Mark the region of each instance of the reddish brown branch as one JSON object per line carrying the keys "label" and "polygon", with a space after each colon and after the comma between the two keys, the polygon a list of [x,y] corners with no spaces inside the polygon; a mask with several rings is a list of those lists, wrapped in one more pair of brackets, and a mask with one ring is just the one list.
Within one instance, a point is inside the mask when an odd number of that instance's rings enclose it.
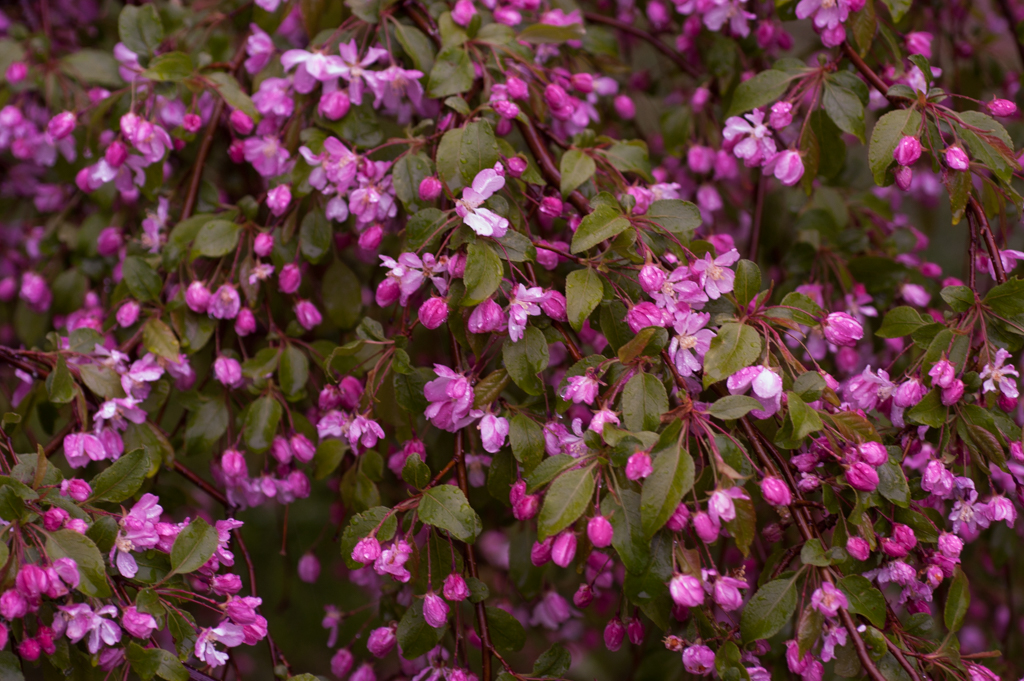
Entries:
{"label": "reddish brown branch", "polygon": [[[553,157],[533,125],[527,122],[517,121],[519,128],[539,166],[542,174],[547,182],[556,189],[560,188],[561,180],[560,170],[556,167]],[[574,191],[568,196],[569,200],[581,215],[586,215],[590,213],[591,209],[588,201],[580,192]]]}
{"label": "reddish brown branch", "polygon": [[842,47],[844,54],[848,57],[855,67],[875,89],[885,96],[894,106],[899,104],[898,98],[888,96],[888,87],[878,74],[873,71],[850,44],[844,41]]}

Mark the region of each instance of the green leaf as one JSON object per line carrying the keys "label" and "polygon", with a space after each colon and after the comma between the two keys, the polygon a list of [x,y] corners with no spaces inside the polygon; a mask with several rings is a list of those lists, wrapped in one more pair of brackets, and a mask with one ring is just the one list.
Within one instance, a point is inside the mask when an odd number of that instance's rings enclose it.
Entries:
{"label": "green leaf", "polygon": [[724,420],[729,420],[738,419],[755,409],[762,409],[761,403],[754,398],[746,395],[727,395],[719,399],[709,407],[708,412],[711,416]]}
{"label": "green leaf", "polygon": [[696,229],[700,226],[702,221],[699,209],[691,202],[675,199],[654,201],[643,217],[665,230],[689,241]]}
{"label": "green leaf", "polygon": [[640,509],[642,530],[644,535],[649,538],[662,528],[675,511],[685,494],[692,488],[694,479],[694,463],[690,454],[682,449],[680,445],[681,421],[677,420],[663,432],[653,452],[653,473],[645,481],[641,491]]}
{"label": "green leaf", "polygon": [[793,391],[798,395],[806,402],[812,402],[819,399],[827,387],[825,382],[821,375],[816,371],[807,371],[799,376],[793,383]]}
{"label": "green leaf", "polygon": [[961,313],[965,312],[972,307],[975,303],[976,298],[974,293],[968,286],[946,286],[940,292],[940,296],[950,307],[954,312]]}
{"label": "green leaf", "polygon": [[601,301],[603,297],[603,284],[601,278],[593,268],[588,268],[571,271],[566,278],[566,292],[567,314],[569,322],[574,330],[579,331],[587,319]]}
{"label": "green leaf", "polygon": [[962,569],[958,565],[948,591],[944,611],[944,620],[947,630],[951,633],[957,632],[962,626],[970,605],[971,596],[968,579]]}
{"label": "green leaf", "polygon": [[666,329],[652,326],[641,329],[631,340],[619,347],[617,354],[619,361],[625,364],[629,364],[642,354],[656,354],[668,344],[668,335]]}
{"label": "green leaf", "polygon": [[610,518],[613,528],[612,544],[629,573],[644,574],[650,562],[651,540],[642,533],[641,495],[628,488],[618,489],[619,500],[610,494],[606,494],[601,504],[602,515]]}
{"label": "green leaf", "polygon": [[435,52],[432,44],[427,36],[417,28],[396,22],[394,24],[396,38],[412,61],[414,68],[422,73],[430,73],[434,63]]}
{"label": "green leaf", "polygon": [[937,388],[932,390],[917,404],[908,410],[905,415],[907,420],[920,425],[925,425],[937,428],[941,427],[946,421],[948,416],[948,408],[941,403],[941,391]]}
{"label": "green leaf", "polygon": [[314,479],[321,480],[325,478],[335,471],[340,464],[345,454],[348,450],[348,446],[345,441],[337,439],[329,439],[323,441],[317,446],[313,461],[314,465]]}
{"label": "green leaf", "polygon": [[705,387],[727,378],[741,369],[754,364],[761,352],[761,337],[752,327],[736,322],[727,322],[721,326],[716,337],[712,339],[709,349],[705,357],[703,382]]}
{"label": "green leaf", "polygon": [[107,598],[112,594],[106,578],[106,570],[103,558],[95,544],[88,538],[74,531],[66,529],[47,534],[46,551],[49,558],[53,560],[65,557],[75,560],[79,572],[80,580],[77,590],[87,596],[98,598]]}
{"label": "green leaf", "polygon": [[886,314],[881,327],[875,334],[882,338],[897,338],[909,335],[921,327],[932,322],[926,321],[916,309],[908,306],[900,306],[893,309]]}
{"label": "green leaf", "polygon": [[572,240],[571,253],[580,253],[600,244],[603,241],[613,238],[630,226],[629,221],[624,217],[619,209],[608,205],[602,204],[583,219]]}
{"label": "green leaf", "polygon": [[321,292],[325,310],[329,319],[343,329],[351,329],[359,322],[362,312],[361,281],[344,262],[339,259],[335,259],[324,274]]}
{"label": "green leaf", "polygon": [[560,44],[572,40],[581,40],[586,33],[583,26],[579,24],[573,24],[565,26],[559,26],[542,24],[530,24],[516,36],[516,41],[523,41],[533,44]]}
{"label": "green leaf", "polygon": [[190,56],[180,51],[174,51],[157,56],[150,62],[149,67],[143,72],[142,77],[157,81],[163,81],[180,82],[190,77],[195,69]]}
{"label": "green leaf", "polygon": [[750,303],[758,294],[761,290],[762,284],[762,276],[759,268],[753,261],[742,259],[737,263],[736,274],[733,292],[739,304],[740,311],[746,311]]}
{"label": "green leaf", "polygon": [[503,369],[497,369],[479,381],[474,387],[475,396],[474,401],[474,407],[479,408],[485,408],[498,399],[501,393],[508,385],[511,381],[507,371]]}
{"label": "green leaf", "polygon": [[957,129],[970,148],[973,155],[1005,182],[1010,182],[1014,171],[1019,169],[1019,164],[1015,159],[1013,143],[1003,126],[991,117],[979,111],[965,111],[958,115],[964,124],[985,132],[978,132],[962,128]]}
{"label": "green leaf", "polygon": [[879,477],[878,492],[884,497],[900,507],[908,508],[911,498],[911,491],[901,466],[890,457],[885,463],[876,469]]}
{"label": "green leaf", "polygon": [[426,178],[432,175],[433,167],[429,157],[422,153],[406,154],[394,162],[392,173],[393,183],[396,195],[410,213],[414,213],[426,206],[432,202],[421,202],[419,198],[418,189],[421,182]]}
{"label": "green leaf", "polygon": [[863,144],[865,135],[864,105],[856,93],[849,88],[839,84],[838,79],[828,77],[825,81],[822,101],[825,111],[837,126],[842,130],[857,137]]}
{"label": "green leaf", "polygon": [[904,131],[914,112],[913,107],[889,112],[882,116],[874,126],[869,143],[869,164],[876,184],[880,186],[887,184],[886,177],[886,172],[890,165],[894,162],[893,153],[899,141],[904,136]]}
{"label": "green leaf", "polygon": [[474,543],[482,528],[482,522],[478,514],[469,504],[461,490],[451,485],[440,485],[425,492],[419,502],[418,511],[420,519],[425,523],[447,531],[455,538],[466,543]]}
{"label": "green leaf", "polygon": [[740,624],[743,642],[748,642],[760,639],[769,639],[781,630],[791,618],[796,608],[798,598],[797,581],[798,572],[791,577],[769,582],[760,588],[742,610]]}
{"label": "green leaf", "polygon": [[[124,83],[119,72],[120,65],[109,50],[90,49],[86,48],[77,50],[62,57],[59,62],[61,71],[67,75],[87,83],[113,89],[123,87]],[[112,104],[115,98],[111,97]]]}
{"label": "green leaf", "polygon": [[533,493],[540,487],[554,479],[558,474],[574,465],[576,461],[574,458],[566,454],[560,454],[544,459],[526,478],[528,493]]}
{"label": "green leaf", "polygon": [[300,250],[307,261],[316,264],[322,262],[330,252],[333,235],[331,226],[324,213],[319,210],[313,210],[303,218],[300,228]]}
{"label": "green leaf", "polygon": [[146,681],[156,676],[167,681],[188,681],[189,677],[188,671],[175,655],[168,651],[158,648],[142,648],[138,643],[131,641],[127,649],[127,659],[133,671]]}
{"label": "green leaf", "polygon": [[668,396],[665,387],[655,376],[645,373],[635,374],[627,383],[622,394],[622,408],[626,429],[634,431],[655,431],[659,427],[662,414],[668,411]]}
{"label": "green leaf", "polygon": [[826,553],[825,549],[820,539],[812,538],[806,541],[801,550],[801,562],[807,565],[812,565],[820,567],[826,567],[831,564],[831,560]]}
{"label": "green leaf", "polygon": [[119,35],[122,43],[133,52],[144,57],[151,55],[164,39],[164,29],[160,17],[154,5],[133,6],[129,5],[122,9],[118,21]]}
{"label": "green leaf", "polygon": [[787,391],[789,416],[793,429],[792,440],[801,440],[811,433],[823,429],[823,424],[817,412],[811,408],[794,392]]}
{"label": "green leaf", "polygon": [[145,450],[140,448],[130,452],[120,458],[90,481],[92,492],[89,498],[90,502],[105,501],[115,503],[120,503],[133,496],[141,486],[150,468],[149,458]]}
{"label": "green leaf", "polygon": [[760,72],[751,78],[739,84],[734,90],[726,116],[735,116],[753,109],[763,107],[779,99],[788,88],[794,76],[785,72],[772,69]]}
{"label": "green leaf", "polygon": [[145,260],[137,256],[127,256],[122,263],[122,272],[124,280],[134,298],[142,302],[147,302],[159,299],[163,286],[163,282],[155,271]]}
{"label": "green leaf", "polygon": [[522,625],[515,616],[499,608],[487,606],[486,611],[487,620],[493,645],[498,652],[505,653],[517,652],[522,649],[526,641],[526,633]]}
{"label": "green leaf", "polygon": [[413,602],[404,614],[399,622],[396,633],[397,640],[401,648],[403,655],[418,657],[424,655],[437,646],[443,637],[446,627],[436,629],[427,624],[422,613],[423,603],[422,599],[413,599]]}
{"label": "green leaf", "polygon": [[1014,277],[1006,282],[991,289],[986,295],[983,301],[985,305],[991,308],[995,313],[1005,317],[1015,317],[1024,313],[1024,279]]}
{"label": "green leaf", "polygon": [[224,72],[205,73],[206,78],[212,82],[217,92],[231,108],[241,110],[249,116],[253,121],[258,122],[261,118],[251,99],[241,88],[237,80],[230,73]]}
{"label": "green leaf", "polygon": [[523,338],[517,342],[513,342],[510,337],[504,342],[502,355],[505,368],[508,374],[517,385],[530,395],[542,395],[544,391],[544,383],[539,374],[547,368],[549,361],[549,352],[547,340],[540,330],[531,326],[524,328]]}
{"label": "green leaf", "polygon": [[74,399],[74,395],[75,383],[69,371],[63,354],[59,354],[54,369],[47,377],[46,383],[47,391],[50,401],[55,404],[66,404],[70,402]]}
{"label": "green leaf", "polygon": [[402,480],[417,489],[422,489],[430,482],[431,476],[430,468],[422,461],[418,455],[410,455],[406,460],[402,472]]}
{"label": "green leaf", "polygon": [[546,493],[538,518],[538,540],[542,541],[548,537],[556,534],[575,522],[591,503],[595,485],[592,467],[585,467],[563,473],[555,479]]}
{"label": "green leaf", "polygon": [[718,678],[725,679],[731,679],[734,681],[749,681],[749,673],[742,663],[740,650],[736,644],[729,640],[721,646],[718,650],[715,657],[715,668]]}
{"label": "green leaf", "polygon": [[651,170],[647,145],[640,139],[613,143],[609,148],[597,150],[620,172],[630,172],[640,175],[649,181],[653,180],[650,174]]}
{"label": "green leaf", "polygon": [[468,246],[466,267],[463,280],[466,287],[466,293],[461,303],[465,307],[479,304],[490,297],[498,289],[503,276],[504,270],[501,260],[495,251],[482,243],[472,243]]}
{"label": "green leaf", "polygon": [[191,255],[193,259],[200,256],[215,258],[222,257],[236,250],[240,237],[241,225],[225,220],[212,220],[204,224],[200,229],[193,244]]}
{"label": "green leaf", "polygon": [[381,12],[392,4],[395,0],[345,0],[344,5],[351,9],[353,14],[361,20],[370,24],[375,24],[379,22]]}
{"label": "green leaf", "polygon": [[561,177],[560,188],[562,196],[566,197],[593,176],[596,171],[596,164],[592,157],[577,149],[573,149],[566,152],[562,157],[560,163],[560,169]]}
{"label": "green leaf", "polygon": [[205,403],[197,410],[190,413],[186,421],[185,436],[185,453],[190,455],[210,453],[214,445],[226,431],[229,417],[226,405],[221,399],[214,399]]}
{"label": "green leaf", "polygon": [[281,355],[280,366],[278,372],[279,380],[282,390],[286,396],[294,396],[299,394],[305,387],[308,380],[309,370],[309,362],[305,352],[295,345],[287,345]]}
{"label": "green leaf", "polygon": [[524,473],[528,476],[543,459],[545,451],[545,443],[542,427],[523,413],[517,413],[510,421],[509,441],[515,458],[523,465]]}
{"label": "green leaf", "polygon": [[876,627],[883,627],[886,619],[886,601],[881,592],[873,586],[870,581],[859,575],[852,575],[841,578],[837,585],[847,598],[849,603],[849,613],[858,614],[864,617]]}
{"label": "green leaf", "polygon": [[277,431],[283,411],[280,403],[274,397],[266,396],[258,399],[252,403],[246,412],[243,426],[245,443],[249,450],[255,453],[262,453],[268,450]]}
{"label": "green leaf", "polygon": [[467,91],[472,86],[475,74],[471,59],[463,47],[459,46],[451,46],[439,53],[429,75],[427,87],[427,93],[430,98],[442,98]]}
{"label": "green leaf", "polygon": [[199,569],[212,557],[216,550],[219,542],[217,530],[200,517],[197,517],[179,533],[173,544],[170,555],[170,562],[173,572],[177,574],[187,574]]}
{"label": "green leaf", "polygon": [[539,656],[535,662],[530,676],[540,678],[562,678],[571,666],[572,659],[568,650],[559,644],[555,644]]}
{"label": "green leaf", "polygon": [[911,0],[883,0],[884,3],[888,8],[894,23],[898,23],[912,6]]}
{"label": "green leaf", "polygon": [[466,124],[463,128],[459,148],[459,167],[462,178],[466,186],[470,185],[480,171],[494,167],[500,160],[499,150],[493,130],[489,122],[484,119]]}
{"label": "green leaf", "polygon": [[180,353],[180,346],[177,338],[171,328],[158,318],[152,317],[143,325],[143,344],[147,350],[158,356],[177,363]]}

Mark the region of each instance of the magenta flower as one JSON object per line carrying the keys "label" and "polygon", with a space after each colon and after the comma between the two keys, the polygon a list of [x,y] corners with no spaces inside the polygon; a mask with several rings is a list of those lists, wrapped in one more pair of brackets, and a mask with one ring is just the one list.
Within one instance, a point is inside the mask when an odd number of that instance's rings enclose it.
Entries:
{"label": "magenta flower", "polygon": [[425,384],[424,393],[429,404],[424,415],[436,426],[449,432],[455,432],[477,418],[471,411],[474,398],[474,391],[468,379],[443,365],[435,364],[434,369],[439,378]]}
{"label": "magenta flower", "polygon": [[709,647],[702,645],[693,645],[684,650],[682,656],[684,667],[688,673],[704,676],[710,675],[714,670],[715,654]]}
{"label": "magenta flower", "polygon": [[[742,117],[734,116],[727,119],[723,134],[726,141],[740,140],[733,148],[733,152],[736,157],[744,160],[744,164],[748,167],[756,167],[761,165],[776,152],[775,142],[768,128],[764,123],[765,114],[761,109],[756,109]],[[805,2],[810,0],[801,0]]]}
{"label": "magenta flower", "polygon": [[378,72],[367,71],[367,67],[388,56],[387,50],[371,46],[367,51],[366,56],[360,59],[357,45],[354,39],[347,43],[339,45],[340,63],[336,73],[349,83],[349,96],[352,103],[358,106],[362,104],[362,99],[364,84],[371,86]]}
{"label": "magenta flower", "polygon": [[669,583],[669,588],[671,596],[676,605],[687,607],[697,607],[703,605],[705,598],[704,586],[701,580],[693,576],[676,573],[671,579]]}
{"label": "magenta flower", "polygon": [[503,417],[497,417],[491,414],[485,414],[481,419],[478,425],[481,435],[481,442],[486,452],[493,453],[497,453],[504,445],[509,432],[510,426],[508,420]]}
{"label": "magenta flower", "polygon": [[574,402],[576,404],[584,403],[590,405],[596,398],[601,384],[591,370],[584,375],[580,376],[567,377],[567,385],[560,394],[563,400]]}
{"label": "magenta flower", "polygon": [[849,604],[845,594],[829,582],[824,582],[821,586],[813,592],[811,599],[811,606],[830,619],[837,616],[839,610],[848,608]]}
{"label": "magenta flower", "polygon": [[203,628],[197,638],[194,651],[197,658],[212,667],[222,666],[227,663],[228,657],[227,653],[217,650],[215,644],[219,642],[226,647],[236,647],[244,641],[245,636],[242,626],[224,621],[214,628]]}
{"label": "magenta flower", "polygon": [[277,137],[269,135],[246,139],[243,144],[245,160],[252,164],[255,170],[262,176],[267,178],[276,176],[284,172],[290,153],[283,146]]}
{"label": "magenta flower", "polygon": [[1016,399],[1019,395],[1017,381],[1019,374],[1016,368],[1012,365],[1003,365],[1012,356],[1005,349],[999,348],[996,353],[995,359],[986,364],[981,373],[983,392],[993,392],[998,391],[1007,397]]}
{"label": "magenta flower", "polygon": [[510,298],[508,327],[510,337],[513,342],[517,342],[523,338],[528,316],[539,316],[542,312],[541,304],[547,300],[550,294],[539,287],[526,288],[523,284],[519,284]]}
{"label": "magenta flower", "polygon": [[685,377],[691,376],[702,369],[704,356],[710,348],[710,341],[715,337],[715,333],[705,328],[711,316],[706,313],[689,312],[683,318],[677,318],[674,327],[677,335],[672,339],[668,351],[672,358],[678,372]]}
{"label": "magenta flower", "polygon": [[134,605],[126,608],[122,614],[122,625],[127,632],[135,638],[144,639],[148,639],[157,628],[157,623],[155,618],[151,614],[138,611]]}
{"label": "magenta flower", "polygon": [[433,591],[429,591],[424,598],[423,609],[423,616],[427,624],[435,628],[439,628],[446,623],[449,611],[449,607],[445,601]]}
{"label": "magenta flower", "polygon": [[718,299],[722,294],[732,292],[736,273],[729,268],[739,260],[740,256],[736,249],[732,249],[724,254],[712,259],[711,254],[706,252],[704,259],[693,264],[692,269],[699,277],[700,284],[710,299]]}
{"label": "magenta flower", "polygon": [[456,212],[472,230],[479,235],[492,237],[499,239],[505,235],[509,225],[508,220],[488,209],[481,207],[483,203],[504,186],[506,180],[494,169],[487,168],[481,171],[476,175],[471,186],[465,188],[461,199],[456,201]]}
{"label": "magenta flower", "polygon": [[238,314],[241,304],[241,299],[235,287],[230,284],[223,284],[218,289],[209,299],[206,311],[211,318],[220,319],[234,319]]}

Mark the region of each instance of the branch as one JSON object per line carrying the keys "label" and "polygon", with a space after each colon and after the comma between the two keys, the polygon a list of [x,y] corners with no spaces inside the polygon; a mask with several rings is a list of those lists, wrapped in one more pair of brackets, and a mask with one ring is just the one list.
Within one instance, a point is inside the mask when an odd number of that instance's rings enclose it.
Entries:
{"label": "branch", "polygon": [[842,44],[842,48],[845,54],[850,60],[856,68],[874,88],[886,97],[892,105],[899,106],[900,102],[898,98],[888,96],[888,87],[884,82],[866,63],[849,43],[844,41]]}
{"label": "branch", "polygon": [[633,25],[599,14],[587,12],[583,14],[586,20],[607,25],[646,41],[653,47],[667,57],[680,69],[692,77],[697,78],[699,73],[690,60],[673,48],[661,41],[656,36]]}
{"label": "branch", "polygon": [[[547,182],[556,189],[560,188],[561,180],[560,170],[556,167],[553,157],[540,137],[536,129],[531,123],[517,120],[517,124],[531,151],[540,166],[541,172]],[[568,198],[581,215],[588,215],[591,211],[588,200],[578,191],[573,191]]]}

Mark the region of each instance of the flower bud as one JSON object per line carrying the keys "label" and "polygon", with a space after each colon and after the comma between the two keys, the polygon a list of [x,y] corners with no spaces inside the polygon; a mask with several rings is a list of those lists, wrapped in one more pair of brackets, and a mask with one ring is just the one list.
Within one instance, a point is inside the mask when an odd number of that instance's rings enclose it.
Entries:
{"label": "flower bud", "polygon": [[702,645],[694,645],[685,649],[682,656],[684,667],[690,674],[705,676],[709,674],[714,670],[715,654],[709,647]]}
{"label": "flower bud", "polygon": [[425,201],[432,201],[436,199],[441,195],[443,188],[441,181],[436,176],[428,176],[423,179],[420,184],[418,190],[420,200]]}
{"label": "flower bud", "polygon": [[913,136],[903,136],[896,146],[893,152],[893,156],[899,165],[904,166],[909,166],[915,163],[920,157],[922,153],[922,146],[918,138]]}
{"label": "flower bud", "polygon": [[529,520],[536,516],[539,509],[540,501],[538,495],[526,495],[517,503],[513,504],[513,514],[516,519],[522,521]]}
{"label": "flower bud", "polygon": [[[55,141],[63,139],[72,133],[76,125],[76,117],[74,113],[69,111],[65,111],[56,115],[48,122],[47,129],[47,134]],[[997,102],[1006,100],[994,100]],[[990,111],[992,106],[990,103]]]}
{"label": "flower bud", "polygon": [[194,133],[198,131],[201,126],[202,121],[199,115],[192,113],[184,115],[182,122],[182,126],[185,131],[189,133]]}
{"label": "flower bud", "polygon": [[903,191],[908,191],[911,185],[913,178],[913,171],[908,167],[901,166],[895,170],[894,175],[896,185]]}
{"label": "flower bud", "polygon": [[804,173],[804,167],[800,152],[792,150],[780,152],[769,162],[774,168],[774,175],[784,186],[792,186],[799,182]]}
{"label": "flower bud", "polygon": [[870,555],[870,546],[867,541],[859,537],[850,537],[847,541],[846,548],[847,552],[854,558],[859,561],[866,561]]}
{"label": "flower bud", "polygon": [[298,266],[292,262],[283,266],[278,276],[279,282],[278,287],[281,292],[287,294],[293,294],[299,289],[302,278],[301,272]]}
{"label": "flower bud", "polygon": [[632,618],[627,626],[628,637],[631,643],[635,645],[640,645],[643,643],[645,632],[642,622],[638,617]]}
{"label": "flower bud", "polygon": [[680,502],[666,524],[666,526],[670,531],[677,532],[683,531],[686,527],[689,520],[690,513],[688,508],[684,502]]}
{"label": "flower bud", "polygon": [[589,584],[583,583],[579,587],[573,597],[573,603],[580,608],[586,608],[591,604],[594,598],[593,590]]}
{"label": "flower bud", "polygon": [[634,481],[645,478],[653,472],[653,468],[650,456],[646,451],[639,451],[630,456],[627,463],[626,470],[626,475],[628,479]]}
{"label": "flower bud", "polygon": [[690,147],[687,153],[687,165],[691,172],[695,174],[704,174],[710,172],[714,166],[715,156],[715,150],[709,147],[700,145],[695,145]]}
{"label": "flower bud", "polygon": [[568,320],[567,315],[566,300],[563,294],[553,289],[544,300],[540,302],[540,306],[543,312],[550,318],[556,321],[566,322]]}
{"label": "flower bud", "polygon": [[318,104],[318,111],[321,115],[329,120],[336,121],[346,116],[350,108],[350,99],[347,91],[340,89],[329,93],[323,94]]}
{"label": "flower bud", "polygon": [[635,105],[632,99],[625,95],[619,95],[614,100],[614,107],[616,112],[621,119],[629,120],[635,117],[636,111]]}
{"label": "flower bud", "polygon": [[667,274],[660,266],[650,264],[642,266],[638,278],[640,284],[643,290],[649,294],[660,292],[667,278]]}
{"label": "flower bud", "polygon": [[859,459],[873,466],[877,467],[885,464],[888,460],[888,454],[885,448],[882,444],[875,442],[866,442],[857,446],[856,451]]}
{"label": "flower bud", "polygon": [[510,174],[514,177],[519,177],[526,171],[528,164],[525,160],[517,156],[508,159],[508,166]]}
{"label": "flower bud", "polygon": [[214,363],[214,373],[217,380],[223,385],[230,388],[236,387],[242,383],[242,377],[241,366],[239,362],[233,358],[221,356],[216,359]]}
{"label": "flower bud", "polygon": [[460,602],[470,597],[470,593],[469,588],[461,575],[453,571],[446,577],[443,588],[443,596],[450,601]]}
{"label": "flower bud", "polygon": [[418,318],[425,328],[430,329],[436,329],[447,320],[449,312],[448,306],[445,299],[438,297],[430,297],[420,308],[418,312]]}
{"label": "flower bud", "polygon": [[491,299],[487,299],[475,307],[470,315],[467,323],[467,327],[470,332],[475,334],[484,333],[489,333],[501,331],[505,327],[506,321],[505,315],[500,305],[499,305]]}
{"label": "flower bud", "polygon": [[451,15],[452,21],[459,25],[464,27],[468,26],[472,19],[477,13],[472,0],[458,0],[452,10]]}
{"label": "flower bud", "polygon": [[186,290],[185,297],[185,301],[188,307],[194,312],[201,314],[206,312],[211,298],[211,293],[202,281],[193,281]]}
{"label": "flower bud", "polygon": [[124,609],[122,616],[122,624],[125,630],[131,635],[136,638],[143,639],[148,639],[158,627],[156,619],[151,614],[147,613],[141,612],[133,605]]}
{"label": "flower bud", "polygon": [[1006,117],[1014,115],[1017,111],[1017,107],[1014,102],[1004,99],[994,99],[986,105],[992,115],[998,117]]}
{"label": "flower bud", "polygon": [[540,213],[551,218],[556,218],[562,215],[564,206],[560,198],[553,196],[547,196],[541,201],[539,209]]}
{"label": "flower bud", "polygon": [[220,464],[225,476],[229,478],[243,478],[247,476],[247,466],[245,458],[238,450],[228,449],[222,455]]}
{"label": "flower bud", "polygon": [[432,591],[429,591],[424,598],[423,611],[424,620],[432,627],[437,628],[442,626],[446,623],[449,612],[449,607],[443,599]]}
{"label": "flower bud", "polygon": [[500,100],[492,103],[492,108],[504,119],[513,120],[519,115],[520,109],[515,103],[507,100]]}
{"label": "flower bud", "polygon": [[249,335],[255,331],[256,327],[256,322],[254,314],[249,308],[242,308],[239,312],[235,320],[234,328],[237,335],[244,337]]}
{"label": "flower bud", "polygon": [[552,561],[560,567],[566,567],[572,562],[576,552],[577,544],[577,539],[575,533],[570,529],[562,532],[557,535],[552,546]]}
{"label": "flower bud", "polygon": [[956,376],[955,368],[952,363],[945,359],[942,359],[934,364],[928,374],[932,379],[933,386],[944,388],[948,388],[952,383]]}
{"label": "flower bud", "polygon": [[761,489],[762,495],[767,503],[774,506],[789,506],[792,502],[792,496],[785,482],[778,477],[768,476],[761,481]]}
{"label": "flower bud", "polygon": [[272,234],[266,233],[261,233],[256,236],[253,245],[253,249],[256,255],[260,257],[267,257],[273,249],[274,245],[274,238]]}
{"label": "flower bud", "polygon": [[672,599],[676,605],[684,607],[697,607],[703,605],[705,598],[705,593],[702,582],[694,576],[681,574],[676,573],[671,579],[669,583],[669,588]]}
{"label": "flower bud", "polygon": [[354,663],[354,656],[348,649],[342,648],[337,651],[332,658],[330,663],[332,672],[337,678],[341,679],[347,677]]}
{"label": "flower bud", "polygon": [[267,198],[267,205],[273,215],[279,217],[285,213],[292,199],[292,195],[288,185],[284,184],[271,189],[268,193]]}
{"label": "flower bud", "polygon": [[139,303],[133,300],[127,300],[118,310],[116,317],[118,325],[122,328],[126,328],[132,326],[138,320],[141,309]]}
{"label": "flower bud", "polygon": [[114,168],[118,168],[127,160],[128,154],[127,149],[123,143],[115,140],[105,149],[104,157],[108,164]]}
{"label": "flower bud", "polygon": [[532,564],[538,567],[545,564],[552,559],[552,549],[554,538],[549,536],[542,542],[535,542],[532,547],[530,556]]}
{"label": "flower bud", "polygon": [[570,80],[572,87],[580,93],[587,94],[593,92],[594,86],[594,80],[592,75],[588,73],[576,73],[571,76]]}
{"label": "flower bud", "polygon": [[518,77],[511,76],[506,79],[506,91],[511,99],[520,99],[525,98],[528,94],[528,87],[526,83]]}
{"label": "flower bud", "polygon": [[853,347],[863,336],[863,328],[857,320],[845,312],[832,312],[822,322],[823,331],[827,340],[835,345]]}
{"label": "flower bud", "polygon": [[383,658],[392,650],[396,642],[396,638],[395,629],[389,626],[376,628],[372,631],[367,639],[367,650],[377,658]]}
{"label": "flower bud", "polygon": [[791,102],[777,102],[772,106],[769,118],[769,122],[770,126],[777,130],[781,130],[791,124],[793,120],[793,116],[792,112],[793,106]]}
{"label": "flower bud", "polygon": [[960,146],[956,145],[952,145],[945,150],[945,158],[947,166],[952,170],[961,171],[968,170],[970,163],[968,156]]}
{"label": "flower bud", "polygon": [[83,502],[91,496],[91,487],[86,481],[77,478],[69,480],[65,480],[61,482],[60,492],[61,496],[68,496],[73,500],[77,502]]}
{"label": "flower bud", "polygon": [[306,436],[300,433],[293,434],[288,442],[290,448],[296,460],[303,463],[308,463],[315,457],[315,447]]}
{"label": "flower bud", "polygon": [[15,589],[9,589],[0,596],[0,615],[10,621],[24,617],[28,611],[28,604],[24,596]]}
{"label": "flower bud", "polygon": [[287,464],[293,459],[293,453],[287,439],[281,436],[277,436],[272,440],[271,449],[271,455],[281,464]]}
{"label": "flower bud", "polygon": [[372,563],[381,555],[381,548],[379,543],[376,538],[372,536],[368,536],[363,538],[357,543],[352,552],[351,557],[354,562],[367,564]]}
{"label": "flower bud", "polygon": [[850,466],[846,473],[846,480],[849,485],[856,490],[870,492],[876,489],[879,482],[879,478],[875,468],[864,462],[856,462]]}
{"label": "flower bud", "polygon": [[552,83],[545,88],[544,94],[545,100],[552,109],[561,109],[569,104],[569,97],[565,90],[559,85]]}
{"label": "flower bud", "polygon": [[107,257],[115,255],[123,244],[123,239],[120,228],[115,227],[107,227],[101,231],[97,239],[97,251],[100,256]]}
{"label": "flower bud", "polygon": [[930,59],[932,55],[931,45],[933,38],[932,34],[927,32],[911,32],[905,35],[905,45],[908,53],[912,55],[916,54],[924,56],[926,59]]}
{"label": "flower bud", "polygon": [[616,617],[605,626],[603,635],[605,644],[607,649],[612,652],[616,651],[621,647],[626,635],[626,629],[620,618]]}
{"label": "flower bud", "polygon": [[48,531],[52,532],[61,528],[69,516],[68,512],[60,508],[55,507],[45,511],[42,515],[44,528]]}
{"label": "flower bud", "polygon": [[235,109],[229,116],[229,123],[232,129],[239,135],[248,135],[254,130],[254,123],[251,117],[239,109]]}
{"label": "flower bud", "polygon": [[387,307],[398,301],[401,295],[400,283],[391,277],[386,277],[378,286],[375,296],[376,304],[380,307]]}
{"label": "flower bud", "polygon": [[590,519],[587,526],[587,530],[588,538],[595,548],[604,548],[610,545],[613,537],[613,528],[610,522],[602,515],[597,515]]}
{"label": "flower bud", "polygon": [[312,303],[306,300],[299,300],[295,306],[295,311],[297,319],[300,325],[307,330],[312,330],[322,322],[322,315]]}
{"label": "flower bud", "polygon": [[720,524],[710,517],[708,513],[701,511],[694,515],[693,522],[695,531],[703,542],[710,544],[717,540],[720,532]]}

